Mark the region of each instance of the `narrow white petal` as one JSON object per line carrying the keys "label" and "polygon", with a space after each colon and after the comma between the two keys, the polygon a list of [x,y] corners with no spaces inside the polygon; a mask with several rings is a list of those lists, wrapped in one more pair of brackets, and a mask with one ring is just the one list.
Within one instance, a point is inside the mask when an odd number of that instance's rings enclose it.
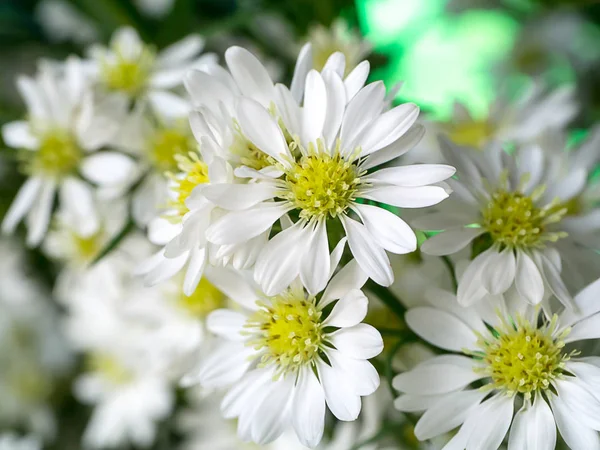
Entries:
{"label": "narrow white petal", "polygon": [[367,274],[360,267],[356,260],[351,260],[332,278],[323,295],[320,302],[321,308],[336,300],[344,296],[353,289],[361,289],[366,282],[368,278]]}
{"label": "narrow white petal", "polygon": [[148,93],[148,98],[151,105],[154,110],[163,117],[172,118],[179,118],[187,116],[191,108],[187,100],[173,93],[166,91],[152,91]]}
{"label": "narrow white petal", "polygon": [[522,251],[517,250],[516,261],[516,265],[515,286],[520,296],[528,303],[534,305],[541,302],[544,294],[544,282],[538,268],[528,254]]}
{"label": "narrow white petal", "polygon": [[439,203],[444,200],[449,196],[444,188],[437,186],[407,187],[392,186],[387,186],[383,187],[376,187],[368,189],[361,193],[361,197],[378,201],[402,208],[420,208],[432,206]]}
{"label": "narrow white petal", "polygon": [[471,328],[458,318],[447,312],[428,307],[417,307],[407,311],[405,318],[409,327],[422,338],[440,348],[452,351],[460,352],[464,349],[470,349],[475,348],[477,339],[476,335]]}
{"label": "narrow white petal", "polygon": [[183,291],[185,295],[190,296],[194,293],[203,275],[205,266],[207,261],[207,251],[205,247],[196,247],[191,249],[190,254],[189,261],[184,280]]}
{"label": "narrow white petal", "polygon": [[274,381],[270,387],[270,392],[256,408],[253,412],[253,418],[251,426],[252,441],[262,446],[271,442],[280,436],[290,425],[290,417],[292,405],[292,400],[294,397],[294,387],[292,377],[288,377]]}
{"label": "narrow white petal", "polygon": [[480,300],[487,293],[481,284],[481,276],[482,270],[490,256],[495,250],[491,248],[477,256],[473,261],[469,262],[469,265],[460,279],[457,292],[457,301],[463,306],[468,306]]}
{"label": "narrow white petal", "polygon": [[367,229],[375,239],[385,250],[398,254],[405,254],[415,251],[417,247],[417,241],[416,236],[412,229],[400,218],[386,209],[372,205],[360,204],[356,204],[352,206],[358,213]]}
{"label": "narrow white petal", "polygon": [[311,370],[306,369],[302,371],[300,377],[296,395],[293,401],[292,422],[297,435],[301,444],[311,448],[316,447],[322,439],[324,429],[325,411],[325,393],[319,381]]}
{"label": "narrow white petal", "polygon": [[421,250],[427,254],[437,256],[454,254],[461,250],[471,243],[476,237],[484,233],[486,229],[480,228],[462,228],[450,229],[442,232],[436,235],[429,237],[421,246]]}
{"label": "narrow white petal", "polygon": [[344,373],[345,378],[352,388],[353,392],[357,395],[366,396],[373,394],[378,388],[380,384],[380,379],[377,371],[370,362],[366,360],[353,358],[333,349],[328,349],[327,354],[332,366]]}
{"label": "narrow white petal", "polygon": [[6,124],[2,126],[2,136],[6,145],[13,148],[34,150],[38,148],[39,142],[37,138],[31,134],[29,124],[24,121],[14,121]]}
{"label": "narrow white petal", "polygon": [[349,102],[363,87],[368,77],[370,69],[370,65],[368,61],[363,61],[355,67],[348,75],[345,79],[344,82],[346,93],[346,97]]}
{"label": "narrow white petal", "polygon": [[230,47],[225,53],[225,59],[232,75],[242,94],[251,98],[256,98],[263,106],[268,107],[270,103],[275,97],[273,83],[266,69],[255,56],[248,51],[240,47]]}
{"label": "narrow white petal", "polygon": [[355,289],[349,292],[336,303],[330,314],[324,322],[324,325],[343,328],[344,327],[351,327],[360,323],[365,318],[368,308],[368,300],[361,290]]}
{"label": "narrow white petal", "polygon": [[354,394],[352,387],[345,378],[344,373],[322,362],[318,362],[317,367],[319,375],[325,394],[327,405],[336,418],[343,421],[354,421],[358,416],[361,409],[361,401],[360,396]]}
{"label": "narrow white petal", "polygon": [[205,186],[202,193],[206,198],[221,208],[228,210],[243,210],[255,206],[256,204],[274,197],[278,187],[271,183],[252,183],[250,184],[213,184]]}
{"label": "narrow white petal", "polygon": [[262,203],[248,210],[231,212],[219,219],[210,226],[206,233],[206,237],[209,241],[220,245],[241,243],[259,235],[269,229],[273,224],[277,220],[287,212],[290,208],[286,203]]}
{"label": "narrow white petal", "polygon": [[346,232],[350,249],[354,257],[365,273],[377,283],[381,285],[388,286],[393,282],[393,272],[388,258],[384,249],[375,243],[371,234],[364,225],[356,221],[345,216],[342,216],[342,223]]}
{"label": "narrow white petal", "polygon": [[198,107],[205,107],[212,111],[219,111],[221,103],[223,104],[229,112],[233,112],[235,100],[235,93],[230,90],[227,85],[215,76],[210,75],[204,71],[194,70],[190,70],[185,76],[183,81],[192,101],[193,106]]}
{"label": "narrow white petal", "polygon": [[313,64],[313,58],[311,44],[307,43],[300,49],[294,70],[292,81],[290,87],[291,94],[297,103],[301,102],[304,92],[305,80],[308,73],[311,69]]}
{"label": "narrow white petal", "polygon": [[425,134],[425,127],[420,124],[416,124],[400,138],[391,144],[368,156],[365,161],[361,165],[362,168],[369,169],[394,160],[409,151],[417,145]]}
{"label": "narrow white petal", "polygon": [[104,152],[97,152],[85,158],[81,165],[81,172],[84,177],[96,184],[102,186],[117,186],[127,182],[134,182],[137,176],[137,166],[135,161],[125,154],[109,151]]}
{"label": "narrow white petal", "polygon": [[243,340],[246,338],[242,334],[246,320],[246,316],[238,312],[227,309],[218,309],[209,314],[206,320],[206,326],[211,332],[228,340]]}
{"label": "narrow white petal", "polygon": [[13,232],[17,225],[21,220],[33,206],[43,183],[42,179],[38,177],[30,177],[19,190],[8,211],[6,214],[2,223],[2,232],[7,234]]}
{"label": "narrow white petal", "polygon": [[494,295],[505,293],[513,283],[515,279],[516,263],[515,257],[512,249],[507,248],[500,252],[492,252],[487,260],[482,270],[482,282],[487,291]]}
{"label": "narrow white petal", "polygon": [[202,51],[205,41],[202,36],[195,34],[190,34],[184,38],[170,45],[160,52],[157,58],[157,63],[163,66],[168,66],[184,62],[193,58]]}
{"label": "narrow white petal", "polygon": [[44,180],[39,192],[39,196],[35,201],[26,219],[28,230],[26,244],[31,247],[34,247],[40,244],[46,233],[50,219],[56,191],[56,185],[55,181]]}
{"label": "narrow white petal", "polygon": [[419,113],[419,107],[412,103],[407,103],[398,106],[380,115],[374,122],[370,124],[367,130],[359,139],[357,145],[362,148],[362,155],[367,155],[375,152],[393,143],[409,130],[411,126],[415,123]]}
{"label": "narrow white petal", "polygon": [[361,89],[350,101],[345,112],[341,129],[341,140],[344,145],[349,147],[344,149],[350,152],[354,150],[354,143],[357,137],[372,120],[382,111],[385,94],[385,87],[382,82],[374,82]]}
{"label": "narrow white petal", "polygon": [[301,133],[302,142],[306,145],[311,142],[313,142],[322,135],[323,128],[327,114],[327,92],[324,81],[320,73],[315,70],[311,70],[307,75],[304,96],[304,103],[302,111],[302,135]]}
{"label": "narrow white petal", "polygon": [[292,157],[282,132],[275,120],[264,107],[250,99],[244,98],[239,101],[237,109],[240,125],[245,136],[261,150],[268,155],[271,156],[286,166],[290,164],[288,160]]}
{"label": "narrow white petal", "polygon": [[472,414],[465,423],[471,421],[478,424],[474,426],[467,445],[467,450],[495,450],[499,448],[503,441],[510,426],[512,420],[514,407],[514,398],[499,394],[484,402],[480,405],[476,414]]}
{"label": "narrow white petal", "polygon": [[327,93],[327,115],[323,129],[323,136],[325,140],[325,144],[330,148],[334,147],[335,140],[339,132],[342,121],[346,103],[346,93],[342,79],[336,74],[331,72],[327,72],[322,74],[326,85]]}
{"label": "narrow white petal", "polygon": [[483,376],[468,368],[458,366],[454,364],[422,364],[411,370],[400,374],[395,377],[393,381],[394,388],[404,393],[422,395],[431,395],[447,393],[461,389]]}
{"label": "narrow white petal", "polygon": [[362,323],[349,328],[343,328],[335,332],[330,335],[330,342],[341,352],[351,357],[358,359],[369,359],[378,355],[383,349],[383,341],[378,331],[370,325]]}
{"label": "narrow white petal", "polygon": [[[326,225],[326,221],[319,221],[316,225],[310,239],[306,252],[301,260],[300,272],[300,276],[304,286],[311,295],[315,295],[325,289],[329,278],[330,270],[331,272],[329,249]],[[298,255],[293,256],[298,258]]]}
{"label": "narrow white petal", "polygon": [[453,167],[448,165],[438,164],[415,164],[415,165],[391,167],[379,170],[368,176],[368,180],[376,182],[393,184],[398,186],[413,187],[422,186],[440,182],[450,178],[457,170]]}
{"label": "narrow white petal", "polygon": [[515,416],[510,433],[508,445],[508,450],[554,450],[556,443],[556,426],[552,412],[549,406],[541,395],[537,395],[532,406],[525,405]]}
{"label": "narrow white petal", "polygon": [[555,421],[559,431],[566,444],[572,449],[600,450],[600,436],[597,431],[593,429],[579,419],[579,415],[574,412],[563,400],[560,396],[550,395],[550,402]]}

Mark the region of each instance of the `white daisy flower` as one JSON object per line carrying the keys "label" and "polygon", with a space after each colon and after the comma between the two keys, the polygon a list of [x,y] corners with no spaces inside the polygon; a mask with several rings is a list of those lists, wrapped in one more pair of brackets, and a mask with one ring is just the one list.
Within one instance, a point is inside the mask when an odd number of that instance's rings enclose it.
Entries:
{"label": "white daisy flower", "polygon": [[[20,221],[25,218],[28,228],[27,244],[31,246],[39,245],[45,235],[50,219],[55,195],[58,191],[61,207],[77,216],[79,231],[86,236],[97,229],[97,215],[93,208],[92,187],[76,176],[79,170],[85,177],[95,165],[94,160],[97,156],[112,155],[112,152],[91,153],[108,144],[118,130],[124,113],[125,104],[118,97],[110,96],[97,102],[90,90],[80,60],[70,57],[62,67],[56,67],[43,63],[35,80],[25,76],[18,77],[17,86],[26,103],[28,111],[28,120],[12,122],[2,127],[3,139],[9,147],[20,149],[23,160],[20,170],[29,177],[21,188],[3,221],[2,226],[3,233],[12,233]],[[102,170],[111,170],[104,166]]]}
{"label": "white daisy flower", "polygon": [[191,35],[157,53],[153,48],[143,43],[135,29],[125,26],[114,33],[109,48],[96,45],[90,48],[89,53],[92,60],[91,66],[97,71],[98,83],[109,92],[118,92],[132,99],[147,98],[154,110],[162,116],[179,117],[189,112],[189,104],[184,98],[171,91],[181,85],[186,72],[193,68],[204,68],[217,63],[214,53],[199,56],[204,46],[204,39],[197,35]]}
{"label": "white daisy flower", "polygon": [[555,242],[568,236],[561,224],[568,209],[561,199],[565,184],[546,186],[541,183],[543,171],[543,155],[539,146],[532,146],[517,152],[518,157],[508,155],[498,146],[489,146],[483,154],[466,153],[443,138],[441,144],[446,157],[457,166],[458,180],[449,180],[455,195],[439,211],[411,222],[414,227],[425,230],[445,230],[422,243],[421,251],[434,255],[446,255],[453,254],[472,244],[473,259],[458,282],[458,301],[463,305],[469,305],[489,294],[517,293],[530,304],[536,304],[553,294],[564,304],[571,303],[571,297],[561,277],[561,253]]}
{"label": "white daisy flower", "polygon": [[549,130],[564,130],[568,123],[575,117],[579,110],[573,86],[564,86],[549,92],[540,84],[531,84],[518,99],[510,99],[505,95],[499,95],[484,117],[474,117],[465,105],[455,102],[452,116],[449,121],[424,120],[424,125],[427,131],[424,138],[418,145],[416,149],[403,158],[413,161],[426,162],[443,160],[443,152],[440,148],[437,139],[439,133],[445,134],[458,146],[481,150],[494,141],[521,144],[533,141]]}
{"label": "white daisy flower", "polygon": [[[275,296],[267,296],[261,293],[247,276],[232,273],[225,292],[242,307],[238,310],[225,309],[213,312],[207,319],[208,329],[222,339],[211,353],[200,361],[199,367],[182,380],[187,384],[199,381],[206,389],[233,385],[222,402],[221,411],[226,418],[238,417],[238,434],[243,441],[252,441],[261,445],[271,442],[292,427],[303,445],[314,447],[320,442],[323,434],[326,405],[337,418],[346,422],[357,419],[361,409],[361,396],[371,395],[379,386],[379,377],[376,370],[367,360],[376,356],[383,350],[382,338],[374,327],[360,323],[367,313],[367,299],[360,290],[367,278],[353,260],[333,278],[321,296],[308,294],[297,279],[286,290]],[[336,267],[343,249],[342,244],[333,251],[331,267]],[[330,313],[324,308],[336,302]]]}
{"label": "white daisy flower", "polygon": [[9,432],[5,432],[0,435],[0,450],[42,450],[42,444],[39,439],[35,436],[26,436],[20,437],[16,434]]}
{"label": "white daisy flower", "polygon": [[499,448],[509,432],[508,449],[533,448],[553,450],[557,440],[556,426],[570,449],[600,449],[600,422],[600,398],[599,389],[600,363],[597,357],[581,357],[582,345],[576,346],[578,341],[600,338],[598,331],[600,281],[596,281],[575,297],[576,309],[568,309],[550,318],[539,316],[540,309],[520,300],[518,308],[513,308],[496,299],[473,307],[461,308],[453,294],[439,290],[429,291],[426,298],[430,305],[410,309],[406,315],[406,322],[419,336],[438,347],[458,353],[438,356],[395,378],[392,385],[403,394],[396,400],[395,407],[408,412],[424,412],[415,429],[416,436],[423,441],[461,427],[443,450],[466,449],[494,450]]}
{"label": "white daisy flower", "polygon": [[[348,236],[350,249],[363,270],[376,282],[383,285],[390,285],[394,276],[385,250],[395,253],[408,253],[416,250],[416,238],[409,226],[396,215],[383,208],[365,202],[369,200],[406,208],[419,208],[437,204],[449,195],[443,187],[436,185],[454,174],[454,168],[446,165],[420,165],[370,170],[410,150],[423,134],[420,127],[412,127],[418,115],[418,107],[413,104],[404,104],[386,112],[385,87],[381,82],[373,83],[359,90],[348,104],[344,84],[338,73],[327,69],[322,73],[311,71],[306,78],[303,108],[294,103],[285,87],[278,85],[279,92],[290,100],[285,110],[277,110],[278,120],[260,103],[245,97],[238,100],[235,113],[241,133],[248,139],[260,165],[235,169],[236,176],[248,178],[247,184],[210,185],[204,191],[206,197],[222,208],[232,211],[210,226],[205,236],[218,246],[241,243],[269,230],[277,220],[287,214],[295,218],[294,225],[270,240],[257,260],[255,276],[265,293],[273,295],[285,288],[299,274],[310,293],[316,293],[324,288],[329,271],[328,246],[328,231],[341,223],[340,234]],[[213,140],[209,131],[203,138],[202,145],[210,145]],[[349,216],[351,212],[361,219],[362,223]]]}

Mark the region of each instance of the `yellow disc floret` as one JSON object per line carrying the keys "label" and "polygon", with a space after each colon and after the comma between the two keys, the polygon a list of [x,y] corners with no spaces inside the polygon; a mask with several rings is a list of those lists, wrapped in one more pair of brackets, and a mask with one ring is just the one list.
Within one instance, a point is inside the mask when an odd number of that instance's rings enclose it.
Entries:
{"label": "yellow disc floret", "polygon": [[188,155],[197,148],[197,142],[184,126],[175,126],[173,127],[158,129],[154,134],[148,143],[149,155],[149,159],[156,169],[161,172],[177,170],[178,165],[177,155]]}
{"label": "yellow disc floret", "polygon": [[169,207],[177,212],[176,216],[169,216],[169,218],[177,221],[181,219],[189,210],[185,202],[191,194],[194,188],[199,185],[209,182],[209,173],[207,164],[201,160],[196,152],[190,152],[186,155],[175,155],[175,159],[180,172],[176,174],[167,173],[168,178],[173,182],[171,187],[172,191],[176,194],[176,198],[169,201]]}
{"label": "yellow disc floret", "polygon": [[558,317],[555,315],[552,320],[542,327],[537,327],[521,317],[514,322],[509,323],[504,320],[500,327],[494,331],[492,338],[480,335],[478,341],[481,352],[474,353],[481,356],[483,365],[480,369],[485,375],[490,377],[491,381],[485,388],[503,390],[509,395],[522,394],[526,398],[531,398],[532,394],[549,388],[553,380],[561,377],[567,360],[575,353],[564,353],[564,338],[568,335],[570,328],[556,335]]}
{"label": "yellow disc floret", "polygon": [[556,201],[542,207],[536,205],[537,198],[542,195],[540,191],[529,196],[518,191],[514,192],[500,190],[492,194],[490,201],[482,212],[483,220],[482,224],[489,233],[494,243],[511,248],[527,248],[542,247],[544,242],[557,240],[567,235],[563,232],[551,232],[546,228],[549,224],[557,222],[565,215],[566,209],[561,207]]}
{"label": "yellow disc floret", "polygon": [[120,50],[116,49],[116,57],[114,61],[103,61],[101,75],[107,88],[114,91],[120,91],[132,96],[136,96],[145,89],[153,67],[155,59],[155,54],[151,49],[144,47],[137,57],[133,59],[126,58]]}
{"label": "yellow disc floret", "polygon": [[211,312],[225,306],[226,298],[222,292],[205,278],[202,278],[194,292],[189,297],[182,293],[179,297],[179,305],[192,316],[198,318],[203,319]]}
{"label": "yellow disc floret", "polygon": [[73,135],[65,130],[56,129],[45,133],[40,138],[40,145],[37,151],[24,150],[21,154],[23,162],[23,169],[26,174],[41,174],[58,178],[62,178],[68,175],[75,173],[80,162],[83,156],[83,152]]}
{"label": "yellow disc floret", "polygon": [[97,373],[110,383],[116,385],[128,383],[133,377],[133,375],[129,369],[112,356],[104,353],[89,353],[86,358],[86,365],[88,371]]}
{"label": "yellow disc floret", "polygon": [[286,172],[285,177],[286,192],[280,196],[286,199],[300,210],[300,217],[308,220],[313,218],[320,219],[337,216],[345,212],[355,198],[358,188],[361,183],[360,172],[356,165],[352,161],[344,158],[337,149],[332,155],[325,152],[312,152],[302,157]]}
{"label": "yellow disc floret", "polygon": [[249,318],[246,326],[247,332],[254,337],[247,342],[256,350],[262,352],[260,366],[276,365],[276,376],[290,372],[296,372],[300,367],[313,362],[317,356],[323,342],[323,327],[321,319],[322,312],[317,308],[315,297],[305,297],[304,292],[289,290],[264,302],[259,302],[260,309]]}

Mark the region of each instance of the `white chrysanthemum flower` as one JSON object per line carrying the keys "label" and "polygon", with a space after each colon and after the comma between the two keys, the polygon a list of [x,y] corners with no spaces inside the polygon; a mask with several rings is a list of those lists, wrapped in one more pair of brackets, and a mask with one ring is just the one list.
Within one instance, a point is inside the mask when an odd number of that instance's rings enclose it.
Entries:
{"label": "white chrysanthemum flower", "polygon": [[443,160],[443,150],[441,154],[437,138],[439,133],[445,134],[458,146],[481,150],[494,141],[518,144],[531,142],[550,130],[564,130],[566,126],[575,116],[579,110],[573,86],[565,86],[546,93],[541,84],[533,84],[516,100],[510,100],[504,96],[499,95],[485,117],[473,117],[465,105],[455,102],[452,116],[448,122],[425,120],[424,124],[427,131],[425,137],[418,145],[416,149],[405,157],[412,161],[426,162]]}
{"label": "white chrysanthemum flower", "polygon": [[474,303],[488,294],[517,293],[529,303],[536,304],[553,294],[564,304],[570,304],[571,297],[561,276],[561,252],[555,242],[568,236],[561,224],[567,211],[566,203],[572,180],[547,186],[542,184],[543,154],[539,146],[532,146],[517,152],[518,158],[509,155],[497,146],[491,146],[482,154],[466,153],[446,140],[441,141],[446,158],[456,164],[458,180],[449,180],[454,196],[436,212],[411,222],[415,227],[424,230],[445,230],[423,242],[422,251],[434,255],[454,254],[471,244],[475,256],[458,282],[458,300],[463,305]]}
{"label": "white chrysanthemum flower", "polygon": [[469,449],[494,450],[499,448],[510,428],[508,450],[525,448],[554,449],[557,441],[556,426],[569,447],[573,449],[600,449],[600,422],[600,397],[599,392],[600,362],[597,357],[582,357],[576,342],[600,337],[598,330],[600,279],[575,296],[575,307],[548,318],[539,314],[540,309],[520,300],[515,309],[497,298],[466,308],[460,307],[453,294],[439,290],[429,291],[425,296],[430,305],[410,309],[406,315],[406,322],[421,338],[443,349],[459,353],[438,356],[395,378],[392,385],[403,394],[396,400],[395,406],[402,411],[425,412],[415,427],[416,436],[423,441],[461,427],[444,449]]}
{"label": "white chrysanthemum flower", "polygon": [[[222,402],[222,413],[227,418],[238,417],[238,434],[242,440],[264,444],[274,440],[292,427],[303,444],[313,448],[320,442],[323,434],[326,405],[337,418],[346,422],[357,419],[361,409],[361,396],[371,395],[379,386],[379,377],[376,370],[367,360],[379,354],[383,347],[381,336],[375,328],[361,323],[367,312],[367,299],[360,290],[367,278],[353,260],[333,278],[322,295],[312,295],[306,292],[299,280],[294,281],[285,291],[275,296],[262,295],[246,274],[232,274],[226,292],[243,307],[239,310],[224,309],[213,312],[207,319],[207,328],[221,338],[220,342],[183,381],[187,384],[198,381],[206,388],[232,386]],[[343,250],[343,243],[335,249],[332,255],[332,267],[336,267]],[[324,308],[336,301],[332,311]]]}
{"label": "white chrysanthemum flower", "polygon": [[[96,170],[95,158],[109,152],[89,154],[108,144],[118,130],[124,113],[125,104],[118,97],[110,96],[98,101],[92,93],[79,59],[69,58],[64,66],[56,67],[43,63],[35,79],[24,76],[18,78],[17,86],[26,103],[28,111],[28,120],[12,122],[3,126],[2,131],[4,140],[8,146],[22,150],[22,172],[29,177],[17,195],[2,224],[3,233],[12,233],[24,216],[28,227],[27,243],[32,246],[38,245],[45,235],[50,219],[55,195],[58,190],[61,207],[78,216],[79,231],[85,235],[93,233],[97,226],[97,216],[93,208],[92,187],[76,176],[79,171],[87,177],[92,169]],[[101,167],[105,171],[111,167]]]}
{"label": "white chrysanthemum flower", "polygon": [[20,437],[16,434],[9,432],[4,433],[0,434],[0,450],[42,450],[42,444],[39,439],[35,436],[28,436]]}
{"label": "white chrysanthemum flower", "polygon": [[189,103],[171,90],[181,86],[185,73],[194,68],[204,68],[216,63],[216,56],[212,54],[199,55],[204,46],[204,39],[197,35],[191,35],[165,49],[158,53],[151,47],[143,43],[134,28],[125,27],[116,31],[112,38],[109,49],[98,45],[91,47],[89,52],[93,62],[92,67],[96,70],[99,83],[109,92],[118,92],[132,99],[147,98],[154,110],[166,117],[180,117],[189,111]]}
{"label": "white chrysanthemum flower", "polygon": [[43,0],[36,5],[35,12],[35,17],[50,40],[54,42],[62,42],[70,40],[78,44],[88,44],[98,39],[98,30],[95,24],[79,10],[69,2],[62,0]]}
{"label": "white chrysanthemum flower", "polygon": [[12,242],[0,239],[0,287],[0,363],[0,427],[25,430],[45,439],[53,439],[56,429],[56,422],[50,403],[54,390],[56,380],[68,371],[71,361],[71,353],[58,327],[58,314],[49,301],[50,294],[44,290],[38,280],[32,277],[27,269],[25,256],[21,248]]}
{"label": "white chrysanthemum flower", "polygon": [[[436,204],[449,196],[444,188],[436,185],[454,174],[453,167],[442,165],[423,165],[370,170],[408,151],[422,136],[422,128],[412,126],[418,114],[417,105],[405,104],[386,112],[385,87],[380,81],[350,93],[336,68],[325,68],[322,74],[312,70],[306,78],[303,107],[296,104],[287,88],[277,84],[278,103],[271,101],[275,96],[271,83],[259,62],[239,49],[230,49],[229,58],[238,57],[244,72],[238,66],[234,72],[253,73],[254,81],[241,90],[253,95],[258,101],[243,97],[236,101],[233,93],[228,98],[229,109],[244,140],[247,155],[235,171],[236,176],[247,179],[247,183],[212,185],[203,190],[205,196],[220,207],[231,212],[210,226],[205,236],[216,245],[240,244],[270,230],[274,223],[287,214],[295,218],[294,225],[270,240],[257,260],[255,276],[265,293],[272,295],[282,290],[299,274],[310,293],[316,293],[324,288],[329,270],[328,247],[328,230],[341,223],[341,234],[348,234],[350,249],[361,267],[376,282],[388,286],[394,279],[386,252],[407,253],[416,249],[416,238],[409,226],[393,213],[362,200],[372,200],[406,208],[419,208]],[[215,148],[216,153],[237,153],[238,148],[225,140],[209,114],[192,116],[192,126],[196,134],[201,136],[203,147]],[[355,213],[362,223],[349,216]]]}

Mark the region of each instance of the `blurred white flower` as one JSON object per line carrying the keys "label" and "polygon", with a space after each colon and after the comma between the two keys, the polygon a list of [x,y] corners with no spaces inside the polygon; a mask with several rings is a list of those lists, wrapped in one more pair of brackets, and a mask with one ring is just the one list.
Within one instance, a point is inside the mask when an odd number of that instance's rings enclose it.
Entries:
{"label": "blurred white flower", "polygon": [[[294,281],[284,293],[270,297],[262,294],[245,272],[237,273],[231,270],[228,285],[223,289],[242,309],[221,309],[210,314],[207,320],[208,329],[222,339],[208,355],[201,359],[199,365],[182,380],[186,385],[198,381],[206,389],[231,386],[220,407],[225,418],[238,417],[238,434],[243,441],[252,441],[262,445],[273,441],[292,427],[302,444],[314,448],[321,440],[323,434],[326,405],[339,420],[354,421],[361,411],[361,397],[372,394],[379,385],[379,377],[376,370],[367,360],[378,355],[384,347],[381,337],[375,328],[361,323],[367,312],[367,299],[360,290],[367,278],[353,260],[334,276],[322,296],[317,297],[306,292],[299,279]],[[336,268],[344,245],[337,247],[331,256],[332,266]],[[335,302],[332,310],[328,315],[323,309]]]}
{"label": "blurred white flower", "polygon": [[79,11],[70,3],[63,0],[43,0],[37,4],[35,11],[35,15],[45,32],[52,41],[59,42],[71,40],[80,44],[88,44],[98,39],[98,30],[93,22]]}
{"label": "blurred white flower", "polygon": [[148,16],[156,19],[161,18],[165,16],[172,10],[175,0],[133,0],[139,10],[144,14]]}
{"label": "blurred white flower", "polygon": [[[17,86],[27,106],[29,120],[7,123],[2,128],[3,138],[8,146],[21,150],[22,160],[21,171],[29,177],[19,191],[1,226],[4,233],[12,233],[24,216],[28,227],[27,243],[31,246],[37,246],[45,236],[51,216],[55,195],[58,190],[60,206],[76,218],[78,232],[87,237],[96,231],[98,222],[92,199],[92,187],[76,176],[79,170],[85,177],[95,165],[94,160],[96,156],[103,157],[105,152],[95,152],[108,144],[117,131],[123,116],[125,104],[118,97],[110,96],[99,99],[93,94],[81,63],[77,58],[71,57],[62,67],[42,63],[35,79],[25,76],[18,77]],[[96,176],[93,180],[101,182],[101,177]]]}
{"label": "blurred white flower", "polygon": [[51,439],[55,432],[55,417],[48,403],[58,378],[68,370],[71,362],[71,354],[58,326],[58,312],[51,306],[49,293],[45,291],[36,279],[28,275],[23,252],[16,244],[0,239],[0,287],[0,362],[0,426],[27,430],[40,437]]}
{"label": "blurred white flower", "polygon": [[[536,444],[539,448],[554,449],[557,441],[556,426],[569,447],[575,449],[599,448],[600,440],[598,419],[600,412],[599,390],[600,365],[597,357],[580,357],[581,344],[577,347],[576,342],[600,337],[597,324],[598,320],[600,281],[596,281],[575,296],[575,309],[566,309],[558,315],[540,317],[540,307],[531,307],[523,298],[516,302],[505,302],[499,297],[468,308],[461,307],[451,293],[432,292],[427,298],[429,305],[410,309],[406,315],[407,324],[422,338],[438,347],[457,353],[437,356],[394,378],[394,387],[403,394],[394,402],[397,409],[409,412],[424,412],[415,429],[416,436],[423,441],[460,427],[445,449],[473,448],[494,450],[500,447],[509,429],[508,449],[525,448]],[[481,388],[468,388],[474,382],[483,383]],[[516,416],[513,411],[517,405],[522,405]]]}
{"label": "blurred white flower", "polygon": [[191,35],[157,53],[152,47],[143,43],[135,29],[125,26],[114,33],[109,48],[96,45],[89,48],[90,64],[97,74],[99,83],[109,92],[118,92],[132,99],[146,98],[154,110],[162,117],[180,117],[189,111],[189,103],[181,96],[172,91],[181,85],[184,76],[191,68],[206,68],[216,63],[216,54],[200,54],[204,46],[204,39],[198,35]]}
{"label": "blurred white flower", "polygon": [[454,144],[467,149],[483,150],[487,145],[494,141],[503,143],[524,144],[534,141],[549,130],[564,130],[579,111],[579,106],[576,101],[574,86],[564,86],[549,92],[545,91],[541,83],[532,83],[517,100],[500,94],[490,107],[488,115],[480,118],[472,116],[465,105],[455,102],[452,117],[447,121],[424,120],[423,124],[427,131],[423,140],[416,146],[415,150],[402,158],[406,160],[421,162],[443,161],[444,154],[439,147],[437,138],[439,134],[446,135]]}
{"label": "blurred white flower", "polygon": [[42,445],[39,439],[34,436],[29,436],[19,437],[18,435],[8,432],[0,434],[0,450],[42,450]]}
{"label": "blurred white flower", "polygon": [[429,238],[421,247],[422,251],[434,255],[454,254],[473,243],[476,256],[459,280],[458,299],[462,305],[469,305],[480,300],[489,294],[517,294],[531,304],[537,304],[549,298],[551,292],[566,306],[573,300],[561,276],[561,262],[562,248],[555,244],[562,239],[575,251],[574,244],[563,226],[563,221],[568,210],[566,203],[578,182],[571,178],[547,186],[543,184],[544,154],[539,146],[533,145],[516,151],[517,157],[509,155],[496,145],[489,146],[483,153],[467,153],[443,138],[441,144],[445,157],[457,167],[457,180],[448,180],[454,192],[447,205],[442,205],[439,211],[413,221],[414,226],[422,230],[444,231]]}

